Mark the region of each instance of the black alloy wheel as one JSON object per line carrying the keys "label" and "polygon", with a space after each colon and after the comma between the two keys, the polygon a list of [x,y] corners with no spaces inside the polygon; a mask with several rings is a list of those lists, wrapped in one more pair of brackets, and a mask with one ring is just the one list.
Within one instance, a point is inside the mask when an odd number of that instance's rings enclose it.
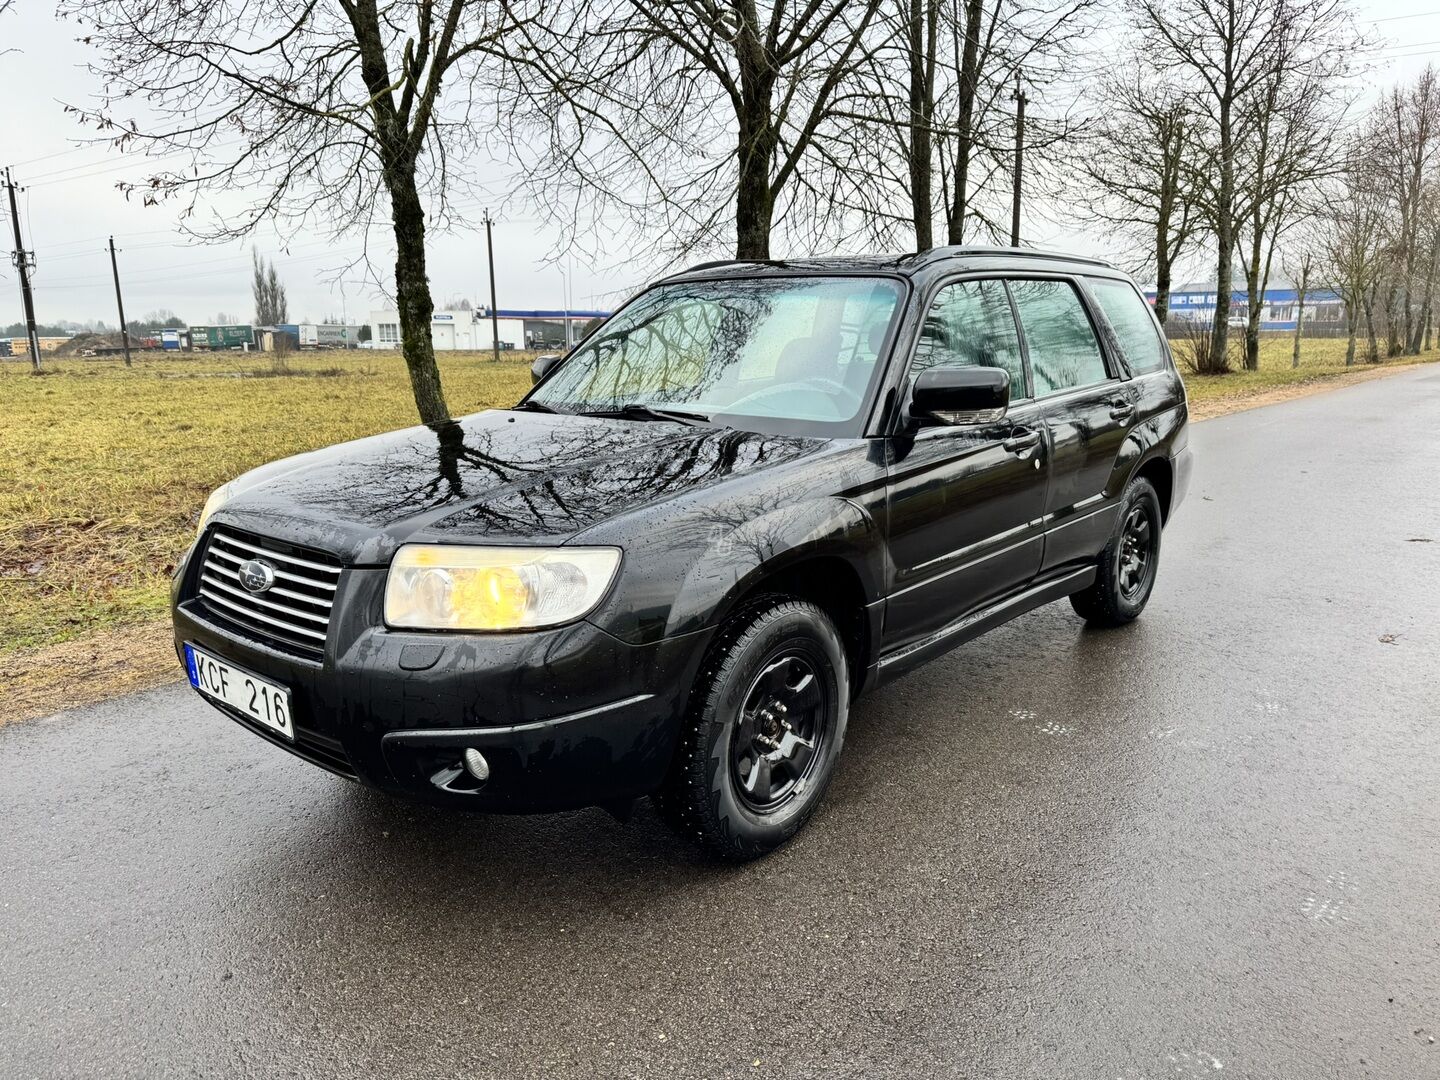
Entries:
{"label": "black alloy wheel", "polygon": [[1130,482],[1121,498],[1115,530],[1096,563],[1095,582],[1070,597],[1073,609],[1093,626],[1116,627],[1134,620],[1143,611],[1153,590],[1158,570],[1163,520],[1159,498],[1153,485],[1142,476]]}
{"label": "black alloy wheel", "polygon": [[1130,507],[1122,526],[1121,541],[1117,554],[1117,576],[1122,596],[1132,602],[1148,589],[1155,561],[1156,547],[1154,536],[1159,526],[1151,520],[1149,507],[1143,500]]}
{"label": "black alloy wheel", "polygon": [[803,793],[827,735],[830,710],[826,689],[811,660],[788,646],[781,655],[767,662],[756,677],[745,700],[731,740],[731,773],[740,801],[759,814],[771,813],[787,800]]}
{"label": "black alloy wheel", "polygon": [[786,843],[814,813],[833,774],[843,742],[849,703],[848,662],[843,642],[827,614],[815,604],[789,597],[765,594],[746,603],[722,624],[701,666],[670,774],[655,799],[662,816],[687,836],[697,839],[716,857],[737,861],[757,858]]}

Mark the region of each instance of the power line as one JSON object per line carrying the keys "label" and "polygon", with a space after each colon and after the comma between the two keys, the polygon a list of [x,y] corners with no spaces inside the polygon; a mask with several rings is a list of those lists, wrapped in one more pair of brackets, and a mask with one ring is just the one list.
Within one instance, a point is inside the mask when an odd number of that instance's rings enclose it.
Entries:
{"label": "power line", "polygon": [[1413,42],[1402,45],[1389,46],[1383,49],[1377,50],[1377,54],[1382,55],[1400,50],[1411,49],[1418,49],[1422,47],[1429,46],[1440,45],[1440,40],[1433,40],[1422,42]]}
{"label": "power line", "polygon": [[1440,50],[1423,50],[1421,51],[1390,54],[1381,58],[1385,60],[1394,60],[1408,58],[1440,55]]}
{"label": "power line", "polygon": [[15,168],[56,158],[79,152],[90,148],[91,143],[66,149],[22,161],[10,163],[9,168]]}
{"label": "power line", "polygon": [[1417,13],[1367,20],[1372,23],[1380,23],[1405,20],[1419,18],[1427,18],[1436,16],[1440,16],[1440,10]]}

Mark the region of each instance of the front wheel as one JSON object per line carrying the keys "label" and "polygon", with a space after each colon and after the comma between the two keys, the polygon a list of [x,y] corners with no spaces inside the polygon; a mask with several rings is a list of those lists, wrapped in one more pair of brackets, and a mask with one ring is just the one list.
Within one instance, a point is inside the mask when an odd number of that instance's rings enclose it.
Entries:
{"label": "front wheel", "polygon": [[849,689],[845,652],[839,636],[825,612],[808,602],[771,595],[747,605],[725,623],[702,665],[674,767],[658,797],[662,814],[720,858],[741,861],[763,856],[786,842],[810,818],[832,776],[843,741],[848,713]]}
{"label": "front wheel", "polygon": [[1152,592],[1157,572],[1161,544],[1162,516],[1158,495],[1148,480],[1136,477],[1129,485],[1122,500],[1116,529],[1099,559],[1096,580],[1092,585],[1070,597],[1073,609],[1092,626],[1115,627],[1132,621],[1141,614]]}

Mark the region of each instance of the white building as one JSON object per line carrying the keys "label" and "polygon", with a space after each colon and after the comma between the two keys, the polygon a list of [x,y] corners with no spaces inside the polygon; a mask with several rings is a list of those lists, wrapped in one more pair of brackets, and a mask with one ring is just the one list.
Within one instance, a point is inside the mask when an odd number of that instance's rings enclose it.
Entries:
{"label": "white building", "polygon": [[[500,309],[495,313],[501,350],[525,350],[564,349],[578,341],[594,319],[608,317],[609,312],[589,311],[511,310]],[[433,346],[438,351],[483,351],[491,349],[494,341],[490,316],[486,311],[445,310],[434,312],[431,324]],[[370,312],[371,339],[377,347],[400,347],[400,327],[398,313],[393,309]]]}

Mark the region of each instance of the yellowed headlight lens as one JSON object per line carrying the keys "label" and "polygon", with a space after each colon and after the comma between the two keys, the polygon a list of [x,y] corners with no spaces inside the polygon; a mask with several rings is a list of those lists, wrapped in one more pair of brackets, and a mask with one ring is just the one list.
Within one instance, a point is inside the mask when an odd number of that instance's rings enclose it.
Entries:
{"label": "yellowed headlight lens", "polygon": [[523,624],[530,594],[519,572],[514,567],[498,566],[478,569],[453,571],[451,601],[457,621],[462,625],[488,629],[509,627]]}
{"label": "yellowed headlight lens", "polygon": [[470,630],[515,630],[555,625],[580,618],[596,605],[609,587],[619,563],[620,551],[612,548],[527,548],[406,545],[398,551],[392,562],[386,585],[385,622],[396,628]]}

